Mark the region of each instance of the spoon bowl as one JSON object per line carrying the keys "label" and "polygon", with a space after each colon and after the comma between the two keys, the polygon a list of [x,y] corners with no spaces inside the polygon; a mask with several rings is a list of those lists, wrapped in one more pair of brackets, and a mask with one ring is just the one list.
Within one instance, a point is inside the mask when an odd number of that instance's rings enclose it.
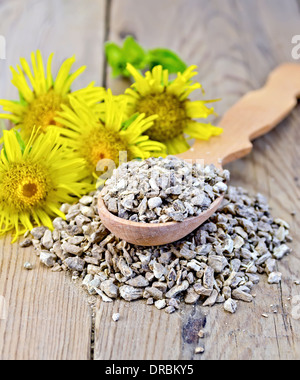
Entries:
{"label": "spoon bowl", "polygon": [[163,245],[177,241],[188,235],[213,215],[221,205],[224,197],[222,196],[218,198],[213,202],[208,210],[195,217],[190,217],[181,222],[153,223],[142,223],[130,221],[116,216],[109,211],[108,210],[101,196],[98,198],[98,209],[101,220],[108,230],[120,238],[132,244],[143,246],[152,246]]}
{"label": "spoon bowl", "polygon": [[[213,164],[219,168],[250,153],[253,146],[251,141],[267,133],[282,121],[292,110],[297,104],[297,100],[300,96],[300,64],[287,63],[280,66],[272,72],[266,84],[262,89],[248,93],[227,112],[219,124],[224,130],[223,134],[208,141],[197,140],[190,150],[177,156],[182,159],[197,160],[203,160],[205,164]],[[101,219],[106,228],[118,237],[132,244],[143,246],[154,246],[167,244],[181,239],[191,233],[213,215],[221,205],[224,196],[219,197],[210,208],[198,216],[188,218],[182,222],[159,223],[155,224],[134,222],[119,218],[108,211],[100,195],[98,206]]]}

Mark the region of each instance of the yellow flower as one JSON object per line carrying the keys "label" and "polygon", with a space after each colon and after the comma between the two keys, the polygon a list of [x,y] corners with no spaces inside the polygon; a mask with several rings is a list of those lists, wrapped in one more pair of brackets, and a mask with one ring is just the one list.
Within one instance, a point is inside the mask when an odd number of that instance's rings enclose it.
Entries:
{"label": "yellow flower", "polygon": [[64,214],[60,211],[61,204],[67,202],[74,202],[74,196],[79,197],[91,190],[91,185],[82,181],[85,176],[84,161],[75,157],[70,150],[66,151],[60,146],[58,132],[50,127],[45,134],[39,134],[34,130],[28,143],[24,143],[19,133],[13,130],[4,131],[4,142],[0,157],[0,235],[15,229],[15,236],[14,241],[28,230],[32,229],[34,224],[47,226],[52,229],[51,217],[58,216],[65,218]]}
{"label": "yellow flower", "polygon": [[144,133],[152,126],[156,116],[145,118],[145,114],[135,115],[130,119],[124,122],[124,118],[127,102],[125,98],[114,97],[109,89],[100,114],[95,107],[89,107],[87,104],[71,95],[69,97],[71,108],[63,105],[63,110],[55,120],[66,128],[63,129],[62,137],[65,144],[76,151],[80,157],[85,159],[88,172],[96,177],[96,166],[99,161],[105,159],[112,160],[117,165],[119,165],[119,152],[127,152],[127,159],[130,160],[137,158],[144,159],[154,156],[165,155],[165,146],[158,142],[150,140]]}
{"label": "yellow flower", "polygon": [[[20,130],[21,134],[25,141],[28,141],[34,127],[39,127],[40,132],[45,132],[49,125],[57,125],[54,119],[63,104],[68,104],[68,97],[73,81],[85,70],[85,66],[80,68],[71,74],[70,71],[75,61],[74,57],[67,59],[61,66],[55,80],[53,79],[51,65],[52,67],[53,54],[50,55],[45,69],[42,57],[39,50],[31,55],[32,70],[25,58],[20,58],[20,65],[17,65],[17,69],[11,68],[13,76],[12,82],[18,89],[20,96],[20,101],[0,100],[0,104],[7,113],[0,114],[0,118],[11,120]],[[88,103],[93,103],[97,98],[100,102],[105,90],[97,87],[92,83],[83,89],[73,92],[74,95],[84,99]]]}
{"label": "yellow flower", "polygon": [[129,99],[129,115],[137,112],[144,113],[149,116],[156,114],[158,117],[153,126],[147,132],[150,138],[154,140],[163,142],[167,147],[169,154],[176,154],[181,153],[187,150],[189,146],[185,138],[185,134],[192,138],[207,140],[211,137],[222,134],[222,129],[211,125],[196,121],[193,119],[202,119],[214,114],[214,109],[206,107],[206,104],[214,101],[193,101],[189,100],[190,94],[195,90],[201,88],[200,83],[194,83],[190,80],[197,74],[194,70],[198,67],[194,66],[189,67],[183,74],[179,73],[174,81],[170,81],[168,70],[163,70],[162,66],[156,66],[143,77],[131,64],[127,64],[127,69],[135,79],[135,83],[125,93]]}

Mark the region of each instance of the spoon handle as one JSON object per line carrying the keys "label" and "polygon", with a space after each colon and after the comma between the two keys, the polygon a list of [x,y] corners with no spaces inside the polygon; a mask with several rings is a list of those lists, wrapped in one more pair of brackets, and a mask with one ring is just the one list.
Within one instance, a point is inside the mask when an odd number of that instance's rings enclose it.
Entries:
{"label": "spoon handle", "polygon": [[287,116],[297,104],[297,100],[300,96],[300,65],[291,63],[287,63],[278,67],[271,73],[265,86],[259,90],[250,92],[247,94],[227,112],[218,125],[224,129],[224,133],[218,137],[214,137],[208,141],[203,141],[197,140],[191,150],[179,156],[184,159],[204,159],[206,163],[213,163],[219,167],[247,155],[251,151],[253,146],[251,141],[267,133],[287,117]]}

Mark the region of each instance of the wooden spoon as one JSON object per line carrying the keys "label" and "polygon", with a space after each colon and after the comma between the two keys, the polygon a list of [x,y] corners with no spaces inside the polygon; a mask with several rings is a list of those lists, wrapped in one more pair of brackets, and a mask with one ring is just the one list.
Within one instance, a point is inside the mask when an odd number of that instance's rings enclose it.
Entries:
{"label": "wooden spoon", "polygon": [[[204,159],[205,164],[213,164],[219,167],[247,155],[252,149],[251,141],[267,133],[282,121],[292,110],[297,105],[297,100],[300,96],[300,65],[289,63],[280,66],[272,72],[266,84],[262,89],[248,93],[227,112],[219,124],[220,127],[224,128],[224,132],[221,136],[213,138],[209,141],[196,141],[192,149],[178,156],[183,159],[195,160]],[[196,217],[191,217],[182,222],[173,222],[156,224],[132,222],[118,217],[109,212],[100,195],[98,206],[101,219],[106,228],[118,237],[132,244],[146,246],[164,245],[181,239],[189,234],[211,217],[221,205],[223,197],[219,197],[208,210]]]}

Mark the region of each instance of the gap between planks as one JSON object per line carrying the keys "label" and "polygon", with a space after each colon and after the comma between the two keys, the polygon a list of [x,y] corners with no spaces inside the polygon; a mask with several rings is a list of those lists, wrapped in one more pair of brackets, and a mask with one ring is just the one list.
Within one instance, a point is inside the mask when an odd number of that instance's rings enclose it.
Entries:
{"label": "gap between planks", "polygon": [[[283,7],[281,1],[245,1],[241,4],[233,0],[225,2],[217,0],[209,2],[189,0],[189,2],[178,0],[154,1],[115,0],[112,4],[109,39],[119,44],[127,33],[137,36],[138,41],[147,48],[162,46],[174,49],[188,62],[199,66],[199,77],[204,79],[204,87],[209,90],[207,98],[223,98],[222,103],[215,108],[221,115],[246,92],[262,86],[269,72],[280,63],[291,60],[290,49],[291,34],[296,31],[300,16],[297,2],[291,0]],[[178,359],[279,359],[299,357],[300,343],[299,323],[291,318],[291,304],[286,300],[298,291],[292,280],[300,275],[297,255],[292,255],[278,264],[286,282],[279,287],[267,285],[266,277],[262,277],[260,285],[253,289],[257,296],[252,305],[241,303],[237,314],[233,316],[225,314],[220,305],[207,311],[200,307],[185,307],[182,314],[165,317],[164,313],[148,310],[144,303],[138,302],[131,306],[119,301],[115,304],[107,306],[100,304],[96,317],[95,358],[124,359],[163,359],[167,358]],[[291,177],[291,167],[299,167],[300,159],[296,144],[298,132],[295,128],[299,113],[297,108],[290,118],[269,135],[255,142],[253,154],[229,166],[232,173],[232,184],[245,186],[252,192],[259,191],[269,196],[274,214],[287,219],[293,225],[292,234],[295,238],[294,250],[300,243],[297,233],[299,222],[292,219],[289,213],[298,188]],[[108,77],[107,82],[115,93],[122,93],[129,83],[123,80],[112,80]],[[201,325],[205,326],[206,338],[199,343],[194,333]],[[205,353],[201,356],[194,356],[194,350],[197,344],[205,344]],[[276,304],[278,312],[265,319],[260,315],[270,311],[270,304]],[[112,313],[121,311],[120,321],[115,324],[111,319]],[[152,324],[154,332],[153,336],[148,336]],[[136,23],[131,22],[134,9]],[[174,328],[172,335],[168,329]]]}

